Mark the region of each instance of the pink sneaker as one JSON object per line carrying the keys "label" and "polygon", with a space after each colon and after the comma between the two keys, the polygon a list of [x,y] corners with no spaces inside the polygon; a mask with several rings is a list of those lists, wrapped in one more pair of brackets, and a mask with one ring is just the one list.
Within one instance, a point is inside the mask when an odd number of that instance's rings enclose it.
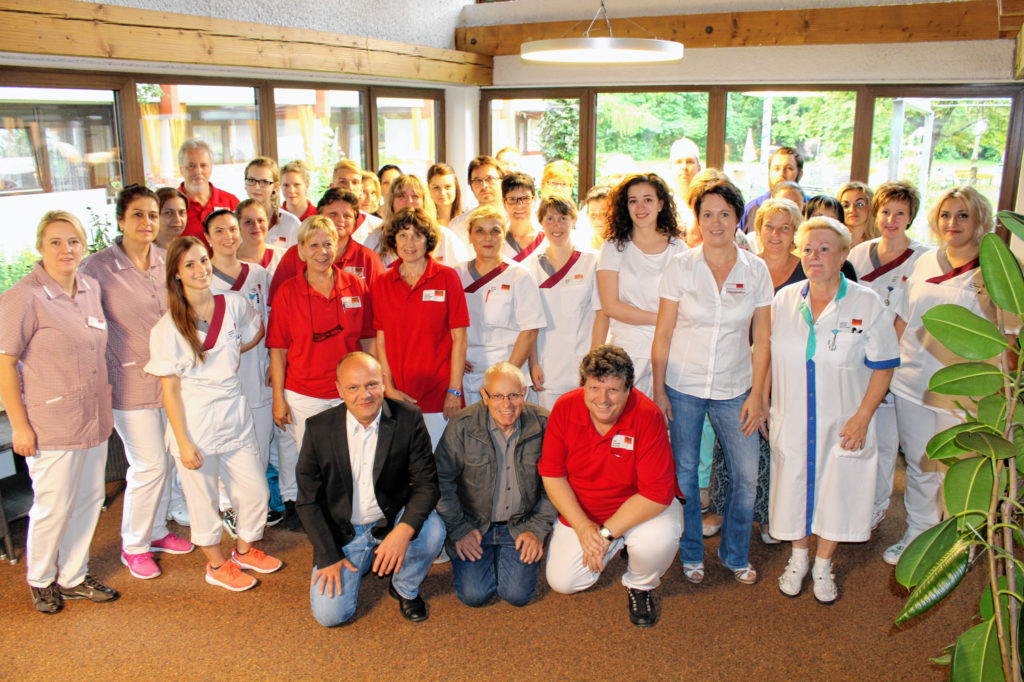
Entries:
{"label": "pink sneaker", "polygon": [[172,533],[168,533],[165,537],[151,542],[151,551],[156,551],[174,554],[187,554],[194,550],[195,546],[190,542]]}
{"label": "pink sneaker", "polygon": [[133,554],[127,554],[122,549],[121,556],[121,561],[128,569],[132,576],[143,580],[156,578],[161,575],[161,571],[153,559],[152,553],[148,552]]}

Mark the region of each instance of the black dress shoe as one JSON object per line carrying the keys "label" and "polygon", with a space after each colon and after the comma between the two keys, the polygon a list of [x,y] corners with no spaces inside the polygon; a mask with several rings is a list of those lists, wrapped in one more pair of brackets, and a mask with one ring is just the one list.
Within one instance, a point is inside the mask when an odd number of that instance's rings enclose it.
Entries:
{"label": "black dress shoe", "polygon": [[59,591],[55,582],[43,588],[30,587],[33,603],[36,609],[40,612],[46,614],[54,614],[63,609],[63,599]]}
{"label": "black dress shoe", "polygon": [[284,501],[285,510],[283,519],[280,524],[282,528],[289,531],[296,532],[305,532],[301,521],[295,510],[295,505],[294,501]]}
{"label": "black dress shoe", "polygon": [[629,603],[629,607],[630,619],[633,625],[640,627],[650,627],[656,624],[658,616],[651,591],[640,590],[631,588],[627,588]]}
{"label": "black dress shoe", "polygon": [[87,574],[84,581],[75,587],[68,588],[61,586],[58,587],[61,596],[65,599],[86,599],[98,603],[108,602],[116,600],[121,596],[118,591],[110,587],[104,585],[91,576]]}
{"label": "black dress shoe", "polygon": [[406,619],[412,622],[418,622],[426,620],[428,617],[427,609],[425,601],[418,594],[415,598],[409,599],[402,597],[394,588],[390,578],[388,584],[388,593],[399,602],[401,615]]}

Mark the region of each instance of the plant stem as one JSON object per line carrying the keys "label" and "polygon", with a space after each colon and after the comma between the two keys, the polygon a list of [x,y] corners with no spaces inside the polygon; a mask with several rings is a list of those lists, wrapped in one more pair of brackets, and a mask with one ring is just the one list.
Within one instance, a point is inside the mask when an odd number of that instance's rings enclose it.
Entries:
{"label": "plant stem", "polygon": [[[1018,621],[1020,614],[1020,606],[1017,601],[1016,567],[1014,562],[1015,550],[1012,524],[1018,488],[1018,476],[1015,458],[1007,461],[1006,469],[1008,474],[1008,497],[1002,502],[1003,540],[1003,549],[1006,553],[1003,561],[1008,590],[1011,594],[1007,599],[1010,622],[1010,664],[1013,675],[1010,679],[1021,680],[1021,663],[1019,654]],[[1021,373],[1019,369],[1013,372],[1014,382],[1011,391],[1008,387],[1008,394],[1005,437],[1014,443],[1014,415],[1020,392]],[[1002,362],[1006,362],[1007,353],[1003,352]]]}
{"label": "plant stem", "polygon": [[1007,651],[1006,630],[999,598],[997,555],[993,548],[998,546],[996,528],[999,498],[999,487],[1002,464],[1001,460],[990,460],[994,474],[990,505],[987,516],[986,535],[986,543],[988,547],[989,581],[994,604],[994,615],[996,622],[998,643],[999,643],[1004,679],[1009,680],[1017,678],[1011,677],[1011,666],[1009,660],[1009,652]]}

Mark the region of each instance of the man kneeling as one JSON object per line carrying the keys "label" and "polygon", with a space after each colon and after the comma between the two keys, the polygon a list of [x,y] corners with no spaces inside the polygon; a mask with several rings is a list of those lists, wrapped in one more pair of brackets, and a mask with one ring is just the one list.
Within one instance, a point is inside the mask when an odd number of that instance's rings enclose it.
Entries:
{"label": "man kneeling", "polygon": [[581,388],[561,396],[551,411],[539,468],[546,491],[561,516],[553,531],[546,570],[547,581],[554,591],[569,594],[587,589],[595,583],[606,564],[623,545],[628,549],[628,567],[621,580],[628,593],[630,618],[634,626],[649,627],[657,622],[658,614],[651,594],[673,561],[682,531],[682,507],[675,498],[679,493],[664,417],[653,402],[640,391],[633,390],[634,370],[632,362],[623,349],[605,344],[589,352],[580,366]]}
{"label": "man kneeling", "polygon": [[490,366],[483,376],[482,400],[460,411],[449,421],[436,453],[441,496],[437,509],[447,528],[447,550],[452,559],[456,595],[468,606],[483,606],[496,594],[515,606],[524,606],[534,595],[545,541],[557,513],[547,497],[537,471],[548,414],[547,409],[525,402],[526,380],[520,369],[506,361]]}
{"label": "man kneeling", "polygon": [[385,399],[381,366],[371,355],[357,351],[344,356],[337,368],[337,388],[344,403],[309,418],[296,470],[298,490],[296,509],[315,551],[310,597],[313,616],[324,626],[334,626],[349,620],[355,612],[362,575],[369,571],[389,577],[388,592],[399,601],[401,615],[411,621],[423,621],[429,616],[419,589],[444,541],[444,524],[433,510],[440,494],[430,440],[420,410],[408,403]]}

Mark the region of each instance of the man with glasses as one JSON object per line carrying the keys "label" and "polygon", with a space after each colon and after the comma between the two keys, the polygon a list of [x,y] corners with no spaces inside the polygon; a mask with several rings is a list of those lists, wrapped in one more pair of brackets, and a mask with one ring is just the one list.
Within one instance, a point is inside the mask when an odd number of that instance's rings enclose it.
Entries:
{"label": "man with glasses", "polygon": [[199,238],[209,247],[203,227],[204,220],[215,210],[224,209],[234,210],[239,202],[238,198],[230,193],[215,187],[210,181],[213,168],[213,155],[209,144],[200,139],[189,139],[184,142],[178,152],[179,171],[184,179],[178,188],[188,199],[186,226],[181,236],[193,236]]}
{"label": "man with glasses", "polygon": [[581,388],[564,395],[555,403],[549,420],[538,470],[550,499],[560,515],[552,533],[546,570],[547,582],[556,593],[572,594],[592,587],[611,558],[624,546],[628,551],[627,569],[621,580],[627,590],[631,623],[642,628],[655,625],[659,616],[651,594],[673,561],[682,532],[682,514],[672,452],[663,415],[653,401],[633,388],[634,366],[624,349],[604,344],[587,353],[580,366]]}
{"label": "man with glasses", "polygon": [[[468,182],[479,207],[488,205],[503,211],[501,188],[501,182],[504,175],[504,170],[496,159],[488,155],[480,155],[471,161],[468,168]],[[468,230],[468,219],[473,206],[451,220],[448,227],[458,238],[464,242],[472,255],[473,251],[469,243]]]}
{"label": "man with glasses", "polygon": [[507,362],[499,362],[488,368],[483,377],[482,400],[460,411],[449,421],[435,454],[441,493],[437,509],[447,528],[446,553],[451,557],[457,598],[469,606],[478,607],[489,603],[495,595],[515,606],[528,604],[535,592],[544,542],[557,515],[536,472],[549,411],[525,401],[526,379],[520,369]]}

